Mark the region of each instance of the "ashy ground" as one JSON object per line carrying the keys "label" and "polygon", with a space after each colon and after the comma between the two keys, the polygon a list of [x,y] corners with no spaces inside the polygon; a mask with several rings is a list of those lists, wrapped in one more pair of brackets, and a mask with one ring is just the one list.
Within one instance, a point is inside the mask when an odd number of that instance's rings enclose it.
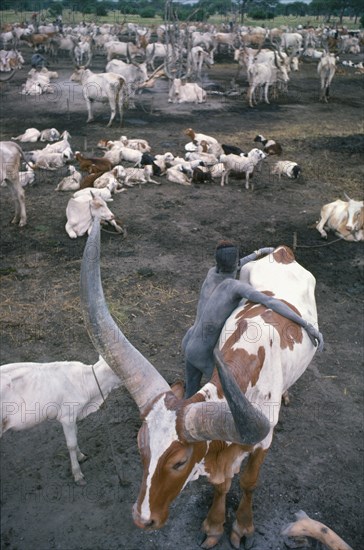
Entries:
{"label": "ashy ground", "polygon": [[[259,132],[282,143],[284,159],[298,161],[304,172],[298,181],[273,178],[269,169],[276,159],[270,158],[254,176],[255,190],[246,190],[242,181],[232,179],[226,188],[217,183],[184,187],[161,180],[161,186],[143,185],[116,196],[110,208],[128,229],[125,240],[111,230],[102,232],[102,277],[109,308],[132,343],[146,355],[170,383],[184,374],[180,340],[193,321],[201,283],[213,260],[214,246],[221,237],[236,240],[243,256],[262,246],[295,245],[296,259],[314,274],[320,326],[325,338],[325,348],[291,390],[291,406],[283,408],[270,452],[264,464],[254,500],[257,550],[283,550],[286,544],[279,532],[300,509],[331,527],[356,550],[363,546],[363,376],[362,369],[363,347],[362,314],[363,244],[338,241],[333,234],[324,242],[314,227],[322,205],[347,193],[355,199],[363,198],[363,76],[347,70],[335,75],[329,104],[318,102],[318,81],[315,63],[303,63],[298,73],[292,74],[287,93],[254,109],[247,108],[245,76],[237,80],[245,94],[229,97],[210,93],[205,105],[168,105],[166,81],[159,81],[157,88],[137,96],[136,109],[126,112],[123,127],[106,128],[109,115],[107,107],[95,106],[96,122],[86,126],[86,110],[79,88],[68,82],[73,68],[66,59],[54,67],[60,72],[54,94],[30,99],[19,94],[26,68],[1,88],[1,139],[7,140],[30,127],[70,130],[74,150],[101,155],[96,146],[100,138],[136,137],[149,139],[154,153],[169,151],[183,156],[187,126],[250,151]],[[132,523],[131,508],[137,496],[142,471],[136,441],[140,421],[136,407],[124,389],[114,390],[105,407],[79,424],[79,446],[90,458],[82,467],[88,484],[84,487],[74,486],[70,472],[68,453],[60,425],[47,422],[29,431],[5,434],[1,441],[1,547],[5,550],[140,550],[196,549],[200,538],[200,527],[212,500],[212,488],[203,478],[189,484],[173,504],[167,525],[159,532],[142,532]],[[38,173],[35,185],[25,191],[29,224],[23,230],[9,224],[14,206],[8,189],[1,188],[1,362],[67,360],[95,361],[97,357],[85,329],[79,306],[79,271],[85,236],[72,242],[65,231],[65,209],[70,195],[53,191],[66,170]],[[231,60],[221,57],[208,74],[208,82],[221,91],[229,89],[237,67]],[[239,486],[236,478],[227,501],[226,533],[218,546],[222,550],[230,548],[228,535],[239,500]],[[99,72],[104,67],[104,57],[97,56],[93,68]],[[31,54],[25,51],[28,68]],[[26,152],[34,146],[24,143]]]}

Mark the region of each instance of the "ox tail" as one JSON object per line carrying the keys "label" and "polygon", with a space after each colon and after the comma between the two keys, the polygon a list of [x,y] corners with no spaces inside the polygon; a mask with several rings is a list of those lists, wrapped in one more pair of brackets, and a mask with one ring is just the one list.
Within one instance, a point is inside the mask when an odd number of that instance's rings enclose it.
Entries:
{"label": "ox tail", "polygon": [[[17,148],[25,164],[33,170],[36,168],[36,165],[32,163],[26,159],[23,151],[19,144],[15,143],[13,145]],[[16,138],[11,138],[14,139],[18,139]]]}
{"label": "ox tail", "polygon": [[153,400],[159,395],[170,390],[169,385],[154,367],[127,339],[121,331],[112,317],[106,304],[102,286],[100,270],[100,221],[95,219],[84,251],[81,268],[81,279],[80,284],[81,306],[86,327],[97,352],[103,357],[113,371],[118,375],[138,406],[142,414],[150,405]]}

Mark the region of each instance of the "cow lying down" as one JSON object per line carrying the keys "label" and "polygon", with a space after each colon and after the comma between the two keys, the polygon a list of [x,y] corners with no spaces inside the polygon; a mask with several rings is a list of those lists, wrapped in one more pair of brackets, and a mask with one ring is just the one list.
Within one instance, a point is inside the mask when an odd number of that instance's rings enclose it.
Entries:
{"label": "cow lying down", "polygon": [[337,200],[323,206],[320,215],[320,219],[315,228],[320,232],[321,237],[327,238],[327,233],[324,229],[331,230],[339,237],[343,238],[344,240],[357,242],[364,241],[364,201],[358,201],[351,199],[346,195],[347,201]]}
{"label": "cow lying down", "polygon": [[76,238],[90,232],[94,218],[98,218],[101,222],[105,221],[110,223],[118,233],[124,233],[124,230],[116,223],[114,214],[109,209],[104,199],[95,192],[97,190],[84,190],[88,193],[83,193],[79,196],[71,198],[68,203],[66,209],[67,222],[65,228],[70,238]]}

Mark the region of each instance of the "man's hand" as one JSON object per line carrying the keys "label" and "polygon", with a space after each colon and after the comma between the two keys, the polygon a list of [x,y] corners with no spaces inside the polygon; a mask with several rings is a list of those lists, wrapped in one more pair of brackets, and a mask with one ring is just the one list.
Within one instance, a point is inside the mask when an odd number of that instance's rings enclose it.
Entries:
{"label": "man's hand", "polygon": [[317,347],[318,352],[322,352],[323,350],[324,345],[324,341],[322,333],[317,330],[314,326],[308,323],[307,322],[307,326],[305,326],[305,330],[306,330],[309,337],[314,346]]}

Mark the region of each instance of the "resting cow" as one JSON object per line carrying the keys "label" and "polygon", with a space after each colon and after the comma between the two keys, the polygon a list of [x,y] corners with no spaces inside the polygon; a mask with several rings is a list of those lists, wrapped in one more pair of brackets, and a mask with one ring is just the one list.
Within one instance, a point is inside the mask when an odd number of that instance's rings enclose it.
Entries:
{"label": "resting cow", "polygon": [[[203,548],[211,548],[218,542],[224,531],[226,494],[229,490],[234,474],[238,472],[244,458],[248,456],[248,462],[240,481],[244,496],[237,510],[230,540],[235,548],[239,548],[241,537],[251,537],[254,531],[252,504],[252,494],[258,480],[259,470],[272,441],[274,427],[277,423],[282,395],[304,372],[315,354],[316,348],[305,331],[294,323],[287,324],[285,319],[262,305],[248,302],[236,309],[230,316],[221,332],[219,347],[220,351],[216,354],[217,366],[209,382],[188,400],[183,400],[180,386],[172,388],[158,371],[127,339],[117,326],[106,305],[100,277],[100,226],[94,222],[84,253],[81,270],[81,304],[88,332],[95,347],[122,381],[138,406],[143,423],[138,435],[138,443],[144,471],[139,495],[133,509],[134,523],[142,529],[158,529],[164,525],[168,517],[170,504],[190,481],[204,474],[215,487],[215,494],[212,506],[202,527],[206,537]],[[317,325],[317,313],[314,293],[315,279],[312,274],[297,263],[291,250],[280,245],[274,252],[259,260],[243,266],[240,275],[241,281],[252,285],[255,289],[282,300],[297,313],[313,325]]]}
{"label": "resting cow", "polygon": [[122,233],[123,229],[116,223],[114,215],[110,210],[102,197],[94,195],[88,195],[88,194],[69,199],[66,209],[67,222],[65,228],[70,238],[76,238],[90,232],[94,218],[100,221],[106,221],[113,225],[118,233]]}
{"label": "resting cow", "polygon": [[171,87],[169,93],[169,97],[168,102],[177,103],[202,103],[206,101],[206,91],[201,88],[198,84],[194,83],[184,83],[180,78],[175,78],[172,82]]}
{"label": "resting cow", "polygon": [[322,238],[327,238],[327,233],[324,228],[334,231],[337,236],[342,238],[347,241],[359,242],[364,240],[364,201],[358,201],[351,199],[346,194],[347,201],[337,200],[322,207],[320,215],[320,219],[315,228],[320,232]]}

